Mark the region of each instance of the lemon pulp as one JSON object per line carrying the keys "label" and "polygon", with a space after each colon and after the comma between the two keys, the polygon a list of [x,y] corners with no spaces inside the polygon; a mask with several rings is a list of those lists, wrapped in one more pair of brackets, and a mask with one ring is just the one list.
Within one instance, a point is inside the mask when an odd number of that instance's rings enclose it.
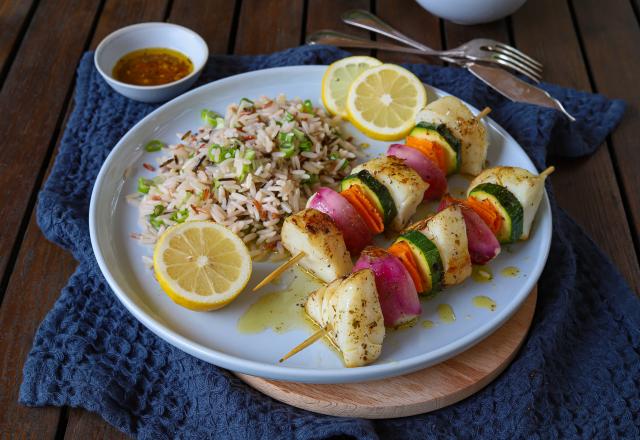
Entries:
{"label": "lemon pulp", "polygon": [[248,251],[242,240],[225,227],[211,222],[196,221],[179,224],[167,229],[157,242],[154,252],[154,270],[161,287],[173,301],[185,307],[195,310],[212,310],[222,307],[232,301],[244,288],[251,274],[251,259]]}

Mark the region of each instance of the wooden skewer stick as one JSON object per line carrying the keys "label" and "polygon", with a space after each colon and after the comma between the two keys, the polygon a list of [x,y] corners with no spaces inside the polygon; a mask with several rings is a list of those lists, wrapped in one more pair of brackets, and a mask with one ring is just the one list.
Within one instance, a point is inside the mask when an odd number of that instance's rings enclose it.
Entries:
{"label": "wooden skewer stick", "polygon": [[539,174],[539,177],[541,177],[545,178],[552,174],[555,170],[555,168],[554,166],[550,166]]}
{"label": "wooden skewer stick", "polygon": [[332,328],[330,324],[328,324],[323,328],[322,328],[317,331],[312,335],[294,348],[282,357],[278,362],[281,363],[314,343],[326,335]]}
{"label": "wooden skewer stick", "polygon": [[480,120],[489,114],[492,110],[491,108],[487,106],[477,115],[476,115],[475,119],[479,121]]}
{"label": "wooden skewer stick", "polygon": [[295,264],[305,256],[305,252],[300,252],[277,268],[272,272],[268,275],[259,283],[251,290],[254,292],[279,277],[282,273]]}

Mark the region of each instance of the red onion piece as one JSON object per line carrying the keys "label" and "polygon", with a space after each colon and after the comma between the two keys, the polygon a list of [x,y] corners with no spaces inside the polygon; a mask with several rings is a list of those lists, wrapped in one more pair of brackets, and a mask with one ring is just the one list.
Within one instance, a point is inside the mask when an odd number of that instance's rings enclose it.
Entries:
{"label": "red onion piece", "polygon": [[352,205],[340,194],[330,188],[322,187],[308,200],[307,207],[315,209],[329,215],[343,234],[347,248],[352,254],[357,254],[372,241],[372,234],[364,221]]}
{"label": "red onion piece", "polygon": [[456,204],[460,207],[465,221],[468,241],[468,248],[472,263],[477,264],[485,264],[497,256],[500,252],[501,248],[497,239],[491,230],[476,212],[448,195],[445,195],[438,206],[437,211],[439,212],[451,205]]}
{"label": "red onion piece", "polygon": [[407,165],[416,171],[425,182],[429,183],[429,187],[424,195],[424,200],[431,200],[438,199],[446,192],[447,186],[447,182],[446,177],[442,170],[432,161],[419,151],[414,148],[401,144],[392,144],[387,151],[387,156],[394,156],[404,160]]}
{"label": "red onion piece", "polygon": [[386,327],[396,327],[413,320],[420,315],[422,311],[420,301],[414,284],[409,274],[399,259],[382,249],[371,246],[364,249],[360,257],[354,266],[353,271],[368,268],[374,272],[377,290]]}

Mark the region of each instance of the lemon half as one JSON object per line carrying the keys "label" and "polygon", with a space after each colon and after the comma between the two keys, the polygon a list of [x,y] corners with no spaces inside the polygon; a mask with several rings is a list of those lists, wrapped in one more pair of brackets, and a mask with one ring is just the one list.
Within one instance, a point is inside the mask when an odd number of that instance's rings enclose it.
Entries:
{"label": "lemon half", "polygon": [[252,265],[250,254],[242,240],[228,229],[215,223],[206,221],[194,221],[175,225],[167,229],[160,237],[155,247],[153,257],[155,274],[162,288],[173,301],[180,305],[193,310],[202,311],[218,309],[228,304],[244,289],[251,275]]}
{"label": "lemon half", "polygon": [[391,64],[385,64],[369,69],[360,74],[352,83],[347,97],[346,106],[349,119],[355,126],[369,137],[380,140],[395,140],[405,137],[414,126],[416,114],[426,105],[427,100],[425,88],[421,81],[411,72],[397,65]]}
{"label": "lemon half", "polygon": [[332,114],[347,117],[347,113],[345,108],[347,96],[352,82],[363,72],[372,67],[383,64],[375,58],[367,56],[354,56],[347,57],[335,62],[328,67],[322,79],[322,97],[323,103],[328,111]]}

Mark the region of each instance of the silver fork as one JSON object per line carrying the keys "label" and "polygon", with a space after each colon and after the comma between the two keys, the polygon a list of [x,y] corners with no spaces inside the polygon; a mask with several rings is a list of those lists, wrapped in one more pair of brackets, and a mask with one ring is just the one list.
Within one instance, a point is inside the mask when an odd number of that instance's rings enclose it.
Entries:
{"label": "silver fork", "polygon": [[452,58],[462,58],[474,61],[498,64],[509,68],[528,77],[537,83],[541,80],[543,64],[513,47],[495,40],[487,39],[475,39],[455,48],[442,51],[435,50],[403,34],[370,12],[363,10],[349,10],[342,15],[342,20],[348,24],[369,30],[400,42],[423,52],[424,55],[435,56],[450,62]]}

